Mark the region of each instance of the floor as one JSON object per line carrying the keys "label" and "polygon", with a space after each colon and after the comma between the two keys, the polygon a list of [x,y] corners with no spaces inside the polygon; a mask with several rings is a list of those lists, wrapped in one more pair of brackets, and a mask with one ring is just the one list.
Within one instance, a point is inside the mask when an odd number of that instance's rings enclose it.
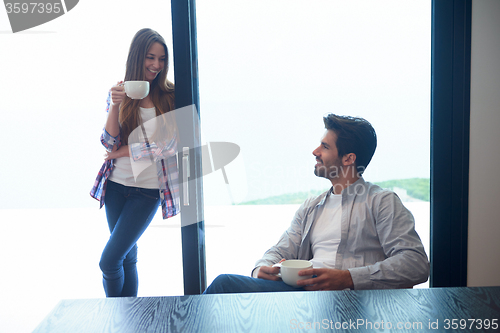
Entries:
{"label": "floor", "polygon": [[[0,249],[3,254],[4,269],[0,277],[0,333],[31,332],[56,305],[62,299],[104,297],[100,271],[98,265],[101,252],[108,238],[108,231],[103,210],[92,208],[75,209],[37,210],[0,210]],[[288,226],[299,205],[282,205],[278,206],[205,206],[207,273],[208,284],[220,273],[249,274],[256,260],[274,243]],[[139,242],[139,261],[138,266],[140,281],[139,296],[171,296],[183,294],[180,221],[178,217],[164,221],[158,213],[152,223]],[[417,229],[429,254],[429,203],[406,203],[415,216],[417,223]]]}

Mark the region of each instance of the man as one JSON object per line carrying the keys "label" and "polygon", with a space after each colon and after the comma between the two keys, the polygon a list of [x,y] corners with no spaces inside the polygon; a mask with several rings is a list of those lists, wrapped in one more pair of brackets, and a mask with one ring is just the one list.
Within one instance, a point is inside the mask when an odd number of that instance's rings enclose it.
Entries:
{"label": "man", "polygon": [[[290,227],[283,234],[277,244],[270,248],[257,263],[251,277],[235,275],[219,275],[204,293],[272,292],[277,291],[364,289],[407,288],[426,281],[429,275],[429,263],[421,241],[414,228],[414,217],[403,205],[395,193],[365,181],[362,176],[376,149],[377,141],[375,130],[366,119],[330,114],[323,118],[326,130],[320,145],[312,152],[316,158],[315,175],[330,180],[332,188],[319,196],[306,200],[297,211]],[[313,277],[298,281],[299,288],[288,286],[277,276],[279,269],[273,265],[289,259],[311,260],[313,268],[300,271],[299,275]]]}

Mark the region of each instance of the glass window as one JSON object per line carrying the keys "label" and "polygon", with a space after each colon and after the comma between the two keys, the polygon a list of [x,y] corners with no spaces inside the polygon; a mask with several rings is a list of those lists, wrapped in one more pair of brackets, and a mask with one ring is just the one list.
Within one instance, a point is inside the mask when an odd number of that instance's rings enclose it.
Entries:
{"label": "glass window", "polygon": [[[0,251],[5,254],[1,279],[3,303],[0,307],[0,326],[7,331],[31,332],[61,299],[104,297],[101,272],[98,265],[101,253],[109,235],[104,209],[98,210],[99,203],[90,197],[89,193],[103,160],[104,151],[99,139],[106,117],[105,108],[108,89],[124,76],[126,58],[132,38],[138,30],[147,27],[157,30],[166,40],[172,58],[172,37],[170,1],[145,0],[140,2],[127,0],[81,1],[68,13],[52,21],[26,31],[12,34],[5,11],[0,10],[0,35],[2,50],[0,57],[2,130],[0,136],[3,145],[0,178]],[[180,223],[178,218],[162,221],[160,210],[139,243],[139,296],[183,295]],[[168,77],[173,80],[173,62]]]}
{"label": "glass window", "polygon": [[221,170],[204,177],[207,266],[208,283],[220,273],[250,274],[255,262],[279,237],[288,226],[298,206],[308,196],[317,194],[329,188],[330,182],[313,175],[314,158],[312,154],[324,131],[322,116],[328,112],[363,117],[372,123],[378,134],[378,148],[365,174],[365,179],[394,189],[415,216],[417,228],[429,255],[430,81],[431,1],[425,1],[239,1],[197,2],[198,42],[202,131],[206,141],[226,141],[238,144],[242,150],[236,160],[226,166],[227,185]]}

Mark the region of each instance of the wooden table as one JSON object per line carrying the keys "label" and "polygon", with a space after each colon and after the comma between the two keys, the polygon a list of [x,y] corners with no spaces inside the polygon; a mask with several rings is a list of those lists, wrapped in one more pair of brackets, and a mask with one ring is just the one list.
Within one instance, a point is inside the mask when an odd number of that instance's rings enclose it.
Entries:
{"label": "wooden table", "polygon": [[123,298],[62,300],[37,328],[34,332],[72,332],[231,332],[310,332],[321,331],[370,332],[374,331],[461,332],[500,331],[500,287],[476,287],[472,288],[444,288],[389,290],[297,292],[207,295],[164,297]]}

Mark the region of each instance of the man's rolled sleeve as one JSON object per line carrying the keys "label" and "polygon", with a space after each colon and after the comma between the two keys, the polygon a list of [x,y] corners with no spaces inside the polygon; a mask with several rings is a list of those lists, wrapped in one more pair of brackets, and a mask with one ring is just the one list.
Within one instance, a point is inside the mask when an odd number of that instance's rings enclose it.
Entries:
{"label": "man's rolled sleeve", "polygon": [[276,245],[272,246],[269,250],[267,250],[263,257],[256,262],[255,267],[252,271],[251,277],[259,266],[271,266],[277,263],[283,259],[289,260],[290,259],[305,259],[300,257],[301,253],[302,240],[307,217],[308,213],[310,209],[309,204],[311,200],[309,199],[302,204],[296,212],[290,226],[282,235]]}

